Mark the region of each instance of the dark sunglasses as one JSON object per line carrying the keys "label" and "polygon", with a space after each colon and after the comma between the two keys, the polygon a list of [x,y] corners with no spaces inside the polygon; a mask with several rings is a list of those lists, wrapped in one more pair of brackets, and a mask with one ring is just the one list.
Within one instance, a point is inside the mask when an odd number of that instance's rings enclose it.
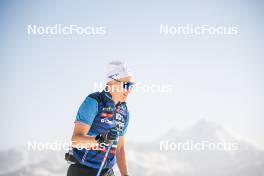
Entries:
{"label": "dark sunglasses", "polygon": [[135,84],[134,82],[123,82],[117,79],[110,77],[108,78],[110,78],[121,83],[123,83],[123,88],[127,90],[128,90],[132,89]]}

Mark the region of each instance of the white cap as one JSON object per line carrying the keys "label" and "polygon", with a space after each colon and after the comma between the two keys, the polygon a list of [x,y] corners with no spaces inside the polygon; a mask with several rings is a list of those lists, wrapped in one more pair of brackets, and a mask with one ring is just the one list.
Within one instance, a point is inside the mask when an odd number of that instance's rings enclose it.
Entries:
{"label": "white cap", "polygon": [[128,68],[126,64],[127,63],[125,63],[121,61],[112,61],[108,64],[107,69],[107,82],[108,82],[114,79],[110,79],[112,78],[117,79],[123,78],[129,76],[133,76],[133,75],[129,69]]}

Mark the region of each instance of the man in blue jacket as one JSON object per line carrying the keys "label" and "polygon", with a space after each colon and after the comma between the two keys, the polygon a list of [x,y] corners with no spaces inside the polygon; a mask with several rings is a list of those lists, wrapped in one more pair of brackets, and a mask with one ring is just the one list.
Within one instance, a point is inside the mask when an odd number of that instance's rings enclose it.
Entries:
{"label": "man in blue jacket", "polygon": [[[105,89],[101,92],[96,92],[88,95],[80,107],[77,114],[72,138],[73,154],[75,160],[74,164],[71,164],[68,170],[67,176],[96,176],[101,165],[104,157],[107,156],[106,160],[100,175],[105,176],[115,175],[112,168],[116,162],[122,176],[128,176],[128,169],[125,151],[125,135],[129,121],[129,112],[126,105],[126,99],[133,86],[132,79],[133,77],[126,64],[120,61],[113,61],[108,64],[107,79],[107,84]],[[110,149],[108,155],[105,155],[108,148]]]}

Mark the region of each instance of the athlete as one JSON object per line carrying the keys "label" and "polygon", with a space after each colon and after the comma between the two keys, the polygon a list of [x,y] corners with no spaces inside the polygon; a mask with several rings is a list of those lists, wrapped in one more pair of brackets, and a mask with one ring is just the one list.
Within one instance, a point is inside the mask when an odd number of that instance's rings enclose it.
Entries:
{"label": "athlete", "polygon": [[[129,121],[129,112],[127,108],[126,101],[128,94],[130,94],[133,86],[133,75],[127,67],[126,64],[120,61],[111,61],[108,65],[106,88],[101,92],[96,92],[88,95],[80,107],[77,114],[72,138],[71,164],[68,169],[67,176],[97,176],[98,174],[101,176],[114,176],[113,166],[117,163],[121,176],[128,176],[128,168],[125,150],[125,135]],[[103,162],[105,156],[105,162]]]}

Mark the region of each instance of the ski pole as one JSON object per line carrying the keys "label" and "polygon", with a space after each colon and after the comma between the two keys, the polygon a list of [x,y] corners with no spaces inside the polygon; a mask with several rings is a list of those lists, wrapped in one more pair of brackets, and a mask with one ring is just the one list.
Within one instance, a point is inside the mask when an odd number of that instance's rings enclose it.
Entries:
{"label": "ski pole", "polygon": [[[111,141],[111,142],[105,154],[102,162],[100,167],[96,176],[100,176],[101,173],[107,158],[110,151],[114,142],[115,141]],[[114,117],[113,121],[115,125],[116,128],[116,120]],[[116,106],[120,104],[120,102],[118,102],[118,104]]]}
{"label": "ski pole", "polygon": [[106,153],[105,154],[102,162],[100,167],[96,176],[100,176],[101,173],[107,158],[111,148],[112,148],[113,143],[112,141],[107,149]]}

